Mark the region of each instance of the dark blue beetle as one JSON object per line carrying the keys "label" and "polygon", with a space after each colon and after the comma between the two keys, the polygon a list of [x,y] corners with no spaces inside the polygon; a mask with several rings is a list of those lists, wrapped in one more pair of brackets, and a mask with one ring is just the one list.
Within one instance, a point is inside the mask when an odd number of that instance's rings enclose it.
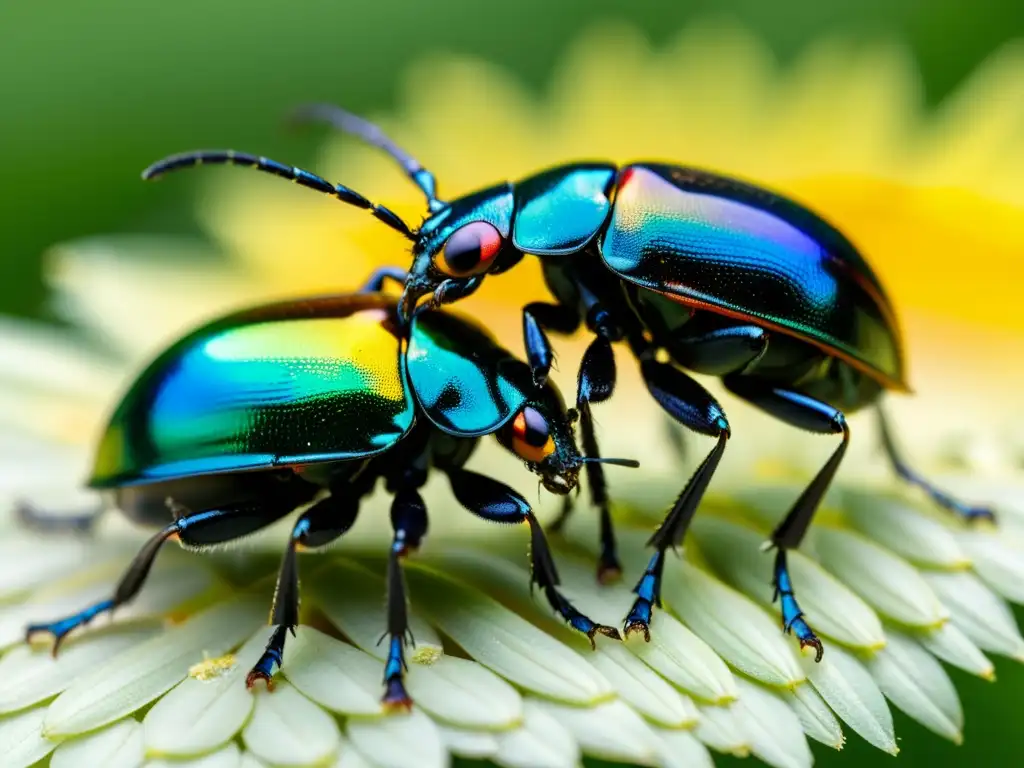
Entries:
{"label": "dark blue beetle", "polygon": [[[847,448],[850,433],[844,414],[878,402],[883,390],[909,391],[893,307],[868,264],[846,237],[806,207],[762,188],[697,169],[654,163],[635,163],[620,167],[600,162],[572,163],[538,173],[513,184],[506,181],[446,203],[437,198],[434,176],[371,124],[332,106],[316,105],[299,110],[298,119],[326,122],[376,145],[395,158],[427,197],[429,216],[415,232],[390,210],[308,172],[264,158],[230,151],[203,151],[169,157],[145,171],[145,178],[201,163],[234,163],[273,173],[364,208],[413,242],[410,272],[386,268],[375,275],[404,282],[401,312],[408,319],[421,307],[447,304],[474,293],[486,276],[509,270],[527,253],[539,257],[554,303],[529,303],[523,310],[524,341],[535,382],[545,382],[554,356],[544,330],[571,334],[583,323],[594,336],[579,369],[577,401],[585,453],[599,455],[589,404],[610,398],[617,378],[611,344],[624,340],[631,348],[650,393],[670,416],[685,427],[718,440],[691,478],[650,542],[656,550],[635,589],[637,598],[624,626],[627,634],[638,630],[648,637],[653,605],[658,605],[665,550],[680,544],[730,437],[729,421],[715,398],[681,369],[718,376],[732,393],[791,425],[814,433],[841,435],[841,443],[772,534],[776,596],[782,600],[783,625],[821,657],[822,644],[802,617],[788,574],[786,552],[800,544]],[[992,518],[990,510],[966,506],[940,491],[901,461],[880,407],[878,413],[884,449],[898,474],[963,519]],[[620,573],[602,468],[595,463],[587,467],[592,496],[601,513],[600,579]],[[563,525],[572,507],[568,501],[555,527]]]}

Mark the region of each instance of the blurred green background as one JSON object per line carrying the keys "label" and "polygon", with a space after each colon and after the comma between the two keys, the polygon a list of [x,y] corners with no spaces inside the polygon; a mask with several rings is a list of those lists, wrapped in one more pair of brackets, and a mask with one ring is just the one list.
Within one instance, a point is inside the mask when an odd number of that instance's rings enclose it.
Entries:
{"label": "blurred green background", "polygon": [[[194,180],[143,188],[137,173],[153,159],[184,148],[233,145],[299,163],[311,160],[319,135],[295,136],[281,130],[280,118],[292,105],[311,100],[329,100],[366,113],[393,107],[402,73],[427,54],[456,53],[480,56],[516,74],[528,87],[541,89],[568,42],[596,20],[630,21],[655,47],[675,37],[690,21],[714,16],[743,24],[759,35],[784,65],[819,37],[839,35],[853,42],[903,41],[919,63],[928,106],[937,105],[987,55],[1009,41],[1024,38],[1024,4],[1007,0],[774,0],[655,2],[648,0],[520,0],[495,4],[470,0],[379,0],[360,3],[314,0],[287,3],[270,0],[178,0],[162,3],[133,0],[7,0],[0,5],[0,230],[0,313],[47,317],[41,269],[43,251],[56,242],[106,232],[190,232]],[[941,763],[1007,764],[1024,753],[1024,735],[1017,724],[1024,672],[1013,664],[999,663],[997,687],[952,671],[967,710],[966,746],[954,748],[896,713],[904,767]],[[889,759],[852,736],[842,755],[815,748],[820,765],[854,765]]]}

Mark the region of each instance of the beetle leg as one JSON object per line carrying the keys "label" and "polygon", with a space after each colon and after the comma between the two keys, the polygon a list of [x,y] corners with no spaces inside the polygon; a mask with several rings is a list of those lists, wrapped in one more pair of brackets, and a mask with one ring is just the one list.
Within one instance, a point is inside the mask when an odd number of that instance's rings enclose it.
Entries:
{"label": "beetle leg", "polygon": [[56,514],[43,510],[26,501],[18,501],[15,506],[15,513],[20,524],[26,528],[43,533],[62,533],[66,532],[86,534],[90,533],[105,509],[104,505],[97,505],[92,509],[72,515]]}
{"label": "beetle leg", "polygon": [[247,675],[246,686],[250,689],[260,678],[266,682],[268,689],[273,690],[273,672],[281,665],[286,637],[289,632],[294,636],[299,620],[299,585],[297,561],[297,550],[324,546],[347,532],[355,522],[359,507],[359,498],[340,489],[306,510],[297,520],[290,535],[278,577],[271,612],[271,623],[277,627],[260,658]]}
{"label": "beetle leg", "polygon": [[405,644],[412,639],[408,626],[408,608],[401,562],[410,552],[418,548],[427,530],[427,509],[416,488],[406,487],[398,490],[391,505],[391,518],[393,537],[389,552],[387,572],[387,635],[389,639],[389,649],[384,676],[385,691],[383,702],[386,709],[411,709],[412,701],[405,689],[403,679],[407,666],[404,656]]}
{"label": "beetle leg", "polygon": [[833,406],[802,394],[740,376],[725,377],[724,382],[729,390],[758,408],[795,427],[818,434],[842,434],[842,440],[829,459],[795,502],[783,520],[771,534],[770,546],[777,549],[774,570],[775,599],[781,600],[783,629],[796,635],[802,647],[814,647],[816,651],[815,660],[820,661],[823,651],[822,643],[807,624],[793,591],[786,558],[787,550],[799,547],[847,449],[850,434],[844,414]]}
{"label": "beetle leg", "polygon": [[390,280],[404,287],[405,282],[408,276],[408,272],[400,267],[392,266],[383,266],[374,270],[367,279],[363,286],[359,288],[358,293],[373,293],[382,292],[385,281]]}
{"label": "beetle leg", "polygon": [[718,442],[694,473],[677,498],[667,516],[648,542],[656,550],[634,590],[637,597],[625,621],[625,635],[640,631],[648,641],[650,637],[650,624],[654,606],[660,607],[660,589],[666,551],[681,545],[691,521],[720,461],[731,433],[727,419],[719,404],[701,385],[684,373],[671,365],[646,358],[641,361],[641,371],[648,389],[662,408],[674,419],[684,426],[705,435],[719,438]]}
{"label": "beetle leg", "polygon": [[524,307],[522,316],[524,341],[528,362],[532,372],[534,384],[540,388],[546,383],[554,357],[553,351],[544,329],[567,335],[576,331],[581,321],[579,315],[572,309],[564,305],[539,302],[533,302]]}
{"label": "beetle leg", "polygon": [[[598,335],[587,348],[579,369],[577,392],[577,410],[580,420],[583,453],[586,457],[597,459],[600,455],[590,404],[607,400],[613,394],[616,378],[616,367],[609,336],[599,329]],[[602,465],[595,461],[586,463],[585,467],[592,504],[598,508],[600,516],[600,551],[597,570],[597,578],[600,583],[609,583],[618,579],[621,574],[606,482]],[[551,526],[551,530],[556,532],[562,529],[573,509],[569,502],[563,505],[562,513]]]}
{"label": "beetle leg", "polygon": [[529,525],[531,534],[531,584],[540,587],[552,609],[574,629],[586,635],[596,649],[595,635],[600,634],[616,639],[621,639],[617,628],[596,623],[577,609],[572,604],[557,588],[560,582],[558,572],[544,532],[525,499],[507,486],[491,478],[464,469],[447,469],[453,492],[461,505],[469,511],[481,518],[500,523],[525,523]]}
{"label": "beetle leg", "polygon": [[95,603],[76,613],[56,621],[30,625],[26,630],[26,641],[38,634],[50,634],[54,637],[53,654],[56,655],[66,636],[73,630],[88,623],[97,616],[111,611],[133,599],[140,591],[162,545],[169,539],[176,537],[185,545],[198,548],[221,543],[245,536],[278,520],[304,501],[293,491],[286,491],[282,487],[282,493],[267,500],[249,501],[222,508],[184,514],[149,539],[136,555],[116,587],[112,597]]}
{"label": "beetle leg", "polygon": [[906,481],[922,489],[938,504],[958,517],[969,522],[980,520],[994,521],[995,517],[993,511],[985,507],[971,506],[963,503],[948,495],[933,485],[924,477],[909,467],[903,460],[896,447],[883,410],[879,404],[877,411],[880,434],[884,450],[897,474]]}
{"label": "beetle leg", "polygon": [[[765,329],[752,325],[744,325],[712,329],[694,334],[683,333],[672,339],[672,359],[683,368],[697,373],[719,376],[750,370],[761,360],[767,351],[769,339]],[[688,325],[682,328],[681,332],[691,330]]]}

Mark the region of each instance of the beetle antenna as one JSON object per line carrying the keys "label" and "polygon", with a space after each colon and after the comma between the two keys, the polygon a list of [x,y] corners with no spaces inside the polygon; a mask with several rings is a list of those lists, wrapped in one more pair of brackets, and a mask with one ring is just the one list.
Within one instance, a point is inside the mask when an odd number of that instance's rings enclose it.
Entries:
{"label": "beetle antenna", "polygon": [[359,193],[341,184],[333,184],[317,175],[294,166],[289,166],[267,158],[230,150],[200,150],[169,156],[151,165],[142,172],[142,178],[146,180],[156,179],[169,172],[201,165],[233,165],[247,167],[281,177],[336,198],[347,204],[370,211],[373,216],[410,240],[415,241],[415,235],[406,223],[395,213],[384,206],[375,204]]}
{"label": "beetle antenna", "polygon": [[293,124],[324,123],[344,133],[355,136],[384,151],[398,163],[406,174],[426,196],[429,210],[433,213],[441,209],[445,204],[436,197],[436,181],[434,175],[422,166],[422,164],[388,137],[376,124],[334,105],[322,103],[316,103],[299,106],[289,117],[289,122]]}
{"label": "beetle antenna", "polygon": [[593,463],[606,464],[631,468],[640,468],[640,463],[636,460],[621,458],[589,457],[581,457],[580,461],[583,463]]}

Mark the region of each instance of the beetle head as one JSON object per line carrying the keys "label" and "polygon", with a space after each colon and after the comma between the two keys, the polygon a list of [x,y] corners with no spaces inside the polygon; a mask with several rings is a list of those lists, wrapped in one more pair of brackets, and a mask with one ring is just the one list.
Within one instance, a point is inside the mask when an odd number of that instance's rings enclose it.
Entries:
{"label": "beetle head", "polygon": [[426,305],[436,307],[468,296],[478,288],[487,274],[496,274],[508,269],[522,258],[522,253],[513,248],[510,235],[514,202],[511,185],[501,184],[442,205],[428,217],[416,234],[414,257],[400,304],[401,314],[409,318],[422,297],[430,295]]}
{"label": "beetle head", "polygon": [[577,448],[574,432],[574,413],[567,413],[560,391],[550,382],[537,390],[517,414],[497,435],[500,442],[509,450],[525,462],[528,468],[540,477],[543,485],[550,492],[560,495],[566,495],[577,486],[579,471],[584,460]]}

